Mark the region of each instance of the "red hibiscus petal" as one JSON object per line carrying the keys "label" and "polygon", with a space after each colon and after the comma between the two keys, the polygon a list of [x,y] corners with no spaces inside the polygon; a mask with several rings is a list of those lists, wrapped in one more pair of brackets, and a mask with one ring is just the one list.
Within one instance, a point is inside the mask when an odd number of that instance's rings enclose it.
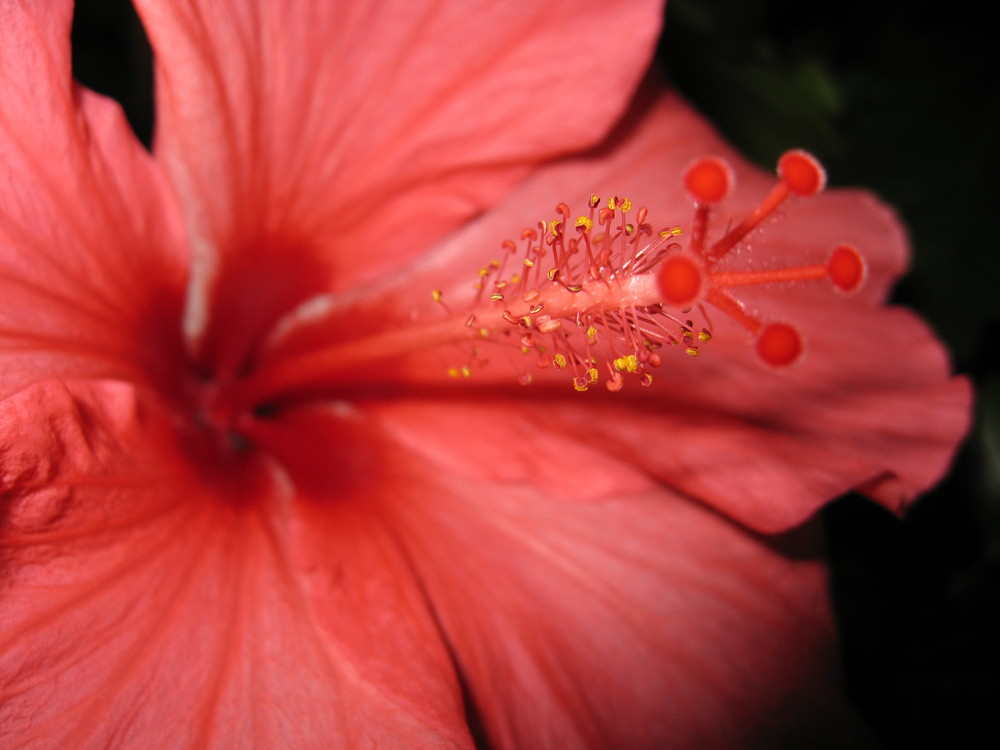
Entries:
{"label": "red hibiscus petal", "polygon": [[[336,526],[337,503],[357,506],[392,531],[412,564],[453,652],[491,748],[668,747],[807,746],[848,718],[834,693],[833,639],[822,564],[802,548],[794,555],[782,551],[780,543],[757,540],[718,515],[656,485],[650,478],[540,419],[504,419],[501,411],[476,402],[448,404],[407,401],[293,410],[258,426],[255,436],[274,449],[306,495],[327,496],[326,504],[315,504],[315,529]],[[333,548],[322,534],[301,537],[317,561],[329,557]]]}
{"label": "red hibiscus petal", "polygon": [[[944,349],[916,316],[883,305],[884,296],[905,265],[907,250],[904,234],[894,214],[866,192],[832,190],[811,200],[798,201],[752,237],[752,255],[766,266],[822,262],[837,243],[848,242],[862,249],[869,269],[865,288],[848,297],[821,283],[746,292],[750,309],[799,325],[807,343],[805,360],[779,372],[760,361],[746,332],[719,314],[713,316],[715,336],[696,359],[667,348],[651,389],[630,388],[621,394],[574,393],[564,372],[539,371],[526,359],[535,384],[509,390],[509,411],[532,415],[546,431],[559,431],[583,441],[758,530],[776,532],[799,524],[833,496],[861,487],[896,512],[945,473],[957,444],[970,426],[970,384],[952,376]],[[659,225],[683,224],[693,213],[679,178],[690,161],[706,153],[726,156],[737,174],[734,215],[739,220],[775,181],[732,152],[702,119],[672,94],[646,105],[635,128],[620,134],[606,151],[544,167],[497,207],[453,236],[405,278],[391,279],[382,290],[330,309],[317,325],[298,320],[274,349],[275,358],[367,325],[384,325],[385,315],[419,309],[419,320],[441,319],[428,290],[438,288],[459,312],[477,268],[489,259],[480,249],[518,235],[520,228],[548,215],[560,198],[580,207],[591,193],[625,195],[650,208],[650,220]],[[431,351],[370,366],[364,376],[374,382],[405,376],[414,382],[446,384],[457,396],[479,387],[514,384],[516,372],[499,351],[465,383],[445,378],[447,363],[462,365],[469,355],[456,348],[452,351]],[[503,431],[504,413],[495,429]]]}
{"label": "red hibiscus petal", "polygon": [[[248,745],[306,748],[393,746],[471,748],[455,675],[408,561],[385,530],[352,513],[338,513],[335,499],[324,526],[312,526],[316,514],[294,515],[301,505],[254,454],[237,455],[223,473],[187,455],[178,455],[170,425],[158,414],[137,404],[132,387],[116,383],[62,384],[48,381],[0,402],[2,497],[2,566],[3,616],[0,620],[0,741],[5,747],[227,747]],[[304,534],[325,544],[322,560],[303,555],[297,537]]]}
{"label": "red hibiscus petal", "polygon": [[167,185],[130,132],[117,104],[71,84],[69,50],[70,2],[49,2],[27,10],[20,4],[5,4],[0,19],[0,80],[4,101],[0,119],[0,310],[0,396],[44,377],[92,375],[148,379],[150,372],[166,376],[164,371],[181,358],[179,328],[186,262],[179,214],[174,210]]}
{"label": "red hibiscus petal", "polygon": [[[290,3],[274,0],[233,3],[187,1],[174,3],[136,2],[156,50],[158,77],[158,151],[180,194],[195,242],[195,289],[189,320],[193,329],[207,327],[203,354],[217,370],[238,370],[255,342],[275,318],[308,296],[333,288],[341,290],[374,278],[418,254],[458,223],[483,211],[535,162],[596,143],[620,115],[647,64],[657,37],[661,11],[660,2],[633,2],[624,7],[572,0],[533,5],[502,3]],[[617,50],[613,65],[594,50]]]}

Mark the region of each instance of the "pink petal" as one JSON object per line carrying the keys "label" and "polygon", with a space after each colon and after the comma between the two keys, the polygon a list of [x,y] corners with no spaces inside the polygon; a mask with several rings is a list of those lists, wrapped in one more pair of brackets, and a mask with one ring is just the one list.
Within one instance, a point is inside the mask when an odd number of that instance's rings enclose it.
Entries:
{"label": "pink petal", "polygon": [[[896,216],[866,192],[833,190],[816,198],[795,203],[751,238],[755,265],[783,265],[822,262],[836,243],[851,242],[861,249],[870,268],[867,285],[858,295],[841,296],[824,284],[761,290],[744,294],[750,306],[775,319],[793,321],[807,338],[807,358],[793,367],[779,372],[760,363],[745,332],[716,313],[715,336],[697,359],[667,349],[651,389],[630,388],[618,395],[573,392],[564,374],[530,368],[537,382],[526,388],[511,388],[509,410],[534,415],[540,425],[575,437],[758,530],[776,532],[799,524],[832,497],[862,487],[895,512],[943,476],[970,420],[970,387],[964,379],[950,377],[946,353],[929,330],[911,313],[883,306],[884,295],[903,269],[908,249]],[[373,296],[331,311],[324,319],[325,330],[300,326],[276,350],[276,356],[328,337],[385,325],[387,311],[417,309],[421,320],[441,319],[427,290],[445,289],[445,298],[459,311],[476,271],[504,238],[518,236],[520,228],[550,217],[558,200],[582,207],[589,195],[625,195],[648,208],[656,226],[687,223],[692,212],[679,178],[692,159],[704,154],[724,155],[738,176],[733,215],[739,220],[774,182],[745,162],[678,98],[668,94],[638,113],[637,127],[618,136],[610,149],[542,168],[493,210],[451,237],[405,277],[393,278]],[[461,365],[469,355],[457,349],[394,359],[363,374],[370,381],[400,377],[446,385],[458,397],[461,385],[443,375],[450,357]],[[498,352],[491,366],[477,371],[467,388],[513,384],[516,372]],[[350,327],[329,323],[350,320]]]}
{"label": "pink petal", "polygon": [[273,319],[307,297],[332,288],[342,290],[376,277],[418,255],[450,229],[489,207],[534,163],[596,143],[620,116],[648,62],[658,33],[662,4],[649,0],[621,5],[573,0],[537,4],[485,3],[289,3],[277,0],[231,3],[191,0],[169,3],[137,1],[158,57],[158,150],[182,198],[196,250],[193,306],[189,312],[189,330],[205,334],[204,353],[216,370],[237,370]]}
{"label": "pink petal", "polygon": [[0,344],[0,394],[8,394],[42,377],[91,375],[142,378],[155,371],[166,377],[169,363],[180,359],[179,318],[186,262],[180,222],[165,183],[129,130],[117,104],[71,84],[69,52],[70,2],[46,2],[26,11],[24,4],[5,3],[0,13],[0,89],[4,90],[0,122]]}
{"label": "pink petal", "polygon": [[[803,548],[794,556],[783,555],[781,544],[754,539],[723,518],[657,486],[650,478],[553,426],[549,421],[510,411],[510,404],[482,405],[478,400],[451,404],[398,401],[332,408],[325,416],[306,408],[259,427],[257,436],[273,447],[309,492],[329,492],[341,503],[357,503],[392,530],[411,562],[452,649],[492,748],[806,747],[848,718],[833,692],[836,681],[822,565]],[[365,460],[381,467],[374,474],[356,469]],[[330,503],[317,506],[317,519],[332,512]]]}
{"label": "pink petal", "polygon": [[287,487],[254,453],[234,457],[221,473],[216,462],[191,463],[206,451],[189,437],[179,444],[160,413],[138,406],[130,386],[106,383],[63,385],[48,381],[0,402],[3,545],[0,549],[4,606],[0,629],[0,746],[27,748],[82,747],[227,747],[251,745],[304,748],[411,747],[471,748],[455,676],[409,563],[385,528],[334,502],[323,509],[291,496]]}

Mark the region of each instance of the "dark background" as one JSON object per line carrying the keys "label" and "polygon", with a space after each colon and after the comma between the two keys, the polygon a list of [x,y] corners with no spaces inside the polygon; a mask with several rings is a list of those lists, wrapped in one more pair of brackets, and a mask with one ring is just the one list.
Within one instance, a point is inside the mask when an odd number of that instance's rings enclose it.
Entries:
{"label": "dark background", "polygon": [[[1000,266],[996,224],[1000,221],[1000,81],[997,71],[1000,29],[990,23],[989,1],[954,0],[933,9],[904,0],[847,0],[818,4],[782,0],[671,0],[658,60],[669,78],[747,154],[764,166],[772,166],[780,152],[794,145],[812,151],[825,163],[833,185],[867,185],[899,209],[911,231],[914,248],[913,271],[897,288],[895,300],[920,310],[952,350],[957,369],[973,378],[978,396],[976,424],[949,477],[900,520],[860,497],[843,497],[824,512],[848,686],[852,698],[887,748],[977,747],[976,730],[1000,744],[1000,289]],[[150,52],[128,0],[80,0],[74,30],[74,63],[77,79],[123,103],[138,134],[148,142],[152,119]]]}

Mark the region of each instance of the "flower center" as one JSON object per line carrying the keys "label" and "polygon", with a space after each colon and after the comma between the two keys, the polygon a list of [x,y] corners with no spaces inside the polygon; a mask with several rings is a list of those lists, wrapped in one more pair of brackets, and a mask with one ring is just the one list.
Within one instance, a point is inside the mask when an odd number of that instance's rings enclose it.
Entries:
{"label": "flower center", "polygon": [[555,207],[556,218],[522,230],[518,239],[502,241],[499,255],[479,269],[472,298],[458,307],[438,289],[430,294],[445,315],[414,325],[276,360],[256,370],[232,387],[227,409],[265,403],[297,389],[323,387],[346,369],[424,349],[458,346],[465,355],[445,372],[453,378],[468,378],[489,365],[492,353],[501,352],[513,363],[518,382],[529,384],[539,370],[565,370],[572,387],[583,392],[603,378],[606,389],[618,392],[629,377],[648,387],[667,346],[695,357],[714,336],[707,311],[711,306],[750,332],[761,362],[783,368],[802,358],[804,339],[792,321],[769,321],[748,311],[735,294],[739,287],[828,279],[839,292],[854,293],[864,281],[865,263],[856,249],[840,244],[822,261],[768,270],[734,270],[722,262],[748,234],[792,196],[805,198],[819,193],[826,183],[823,168],[810,154],[794,149],[779,158],[777,184],[746,217],[711,245],[706,240],[716,207],[730,195],[735,178],[726,161],[710,155],[693,163],[683,178],[695,208],[688,230],[675,226],[653,227],[646,206],[635,208],[628,198],[592,196],[584,212],[576,214],[563,202]]}

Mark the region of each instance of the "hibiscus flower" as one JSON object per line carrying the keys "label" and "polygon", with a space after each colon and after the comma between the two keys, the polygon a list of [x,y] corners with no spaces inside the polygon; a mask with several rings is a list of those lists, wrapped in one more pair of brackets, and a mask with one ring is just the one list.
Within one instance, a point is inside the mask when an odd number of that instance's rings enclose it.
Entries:
{"label": "hibiscus flower", "polygon": [[[156,53],[158,125],[153,156],[136,143],[115,104],[72,83],[69,48],[70,0],[31,4],[0,0],[0,509],[0,739],[6,747],[364,747],[633,748],[735,746],[798,740],[838,719],[830,617],[810,519],[829,498],[858,487],[897,511],[942,474],[967,422],[969,388],[949,375],[944,351],[915,315],[882,304],[906,260],[905,236],[891,212],[863,191],[830,191],[788,207],[781,219],[747,231],[714,267],[691,265],[693,315],[723,309],[703,325],[647,305],[641,349],[607,350],[610,389],[594,382],[584,340],[556,338],[555,320],[537,319],[539,339],[503,344],[529,323],[481,313],[500,281],[519,283],[490,259],[528,241],[537,220],[564,243],[632,251],[616,268],[637,278],[670,257],[702,258],[776,183],[738,157],[675,95],[649,87],[633,101],[659,31],[657,3],[441,4],[136,0]],[[865,258],[864,286],[820,270],[851,296],[816,281],[749,286],[734,304],[739,272],[823,268],[831,248],[851,245]],[[693,211],[683,180],[689,163],[704,153],[724,158],[734,184]],[[794,332],[790,367],[746,340],[771,320]],[[585,313],[611,348],[639,329],[604,309]],[[622,222],[617,240],[586,225],[610,212]],[[569,260],[546,280],[571,295]]]}

